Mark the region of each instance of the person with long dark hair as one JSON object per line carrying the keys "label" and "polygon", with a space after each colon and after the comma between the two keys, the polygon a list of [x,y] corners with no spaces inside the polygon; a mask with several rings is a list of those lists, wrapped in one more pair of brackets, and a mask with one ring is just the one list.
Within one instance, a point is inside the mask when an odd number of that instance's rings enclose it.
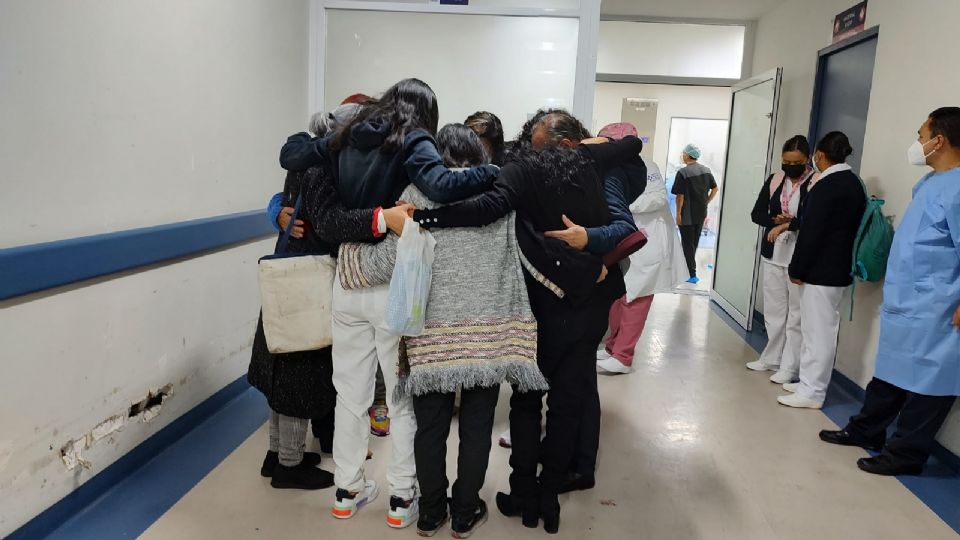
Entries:
{"label": "person with long dark hair", "polygon": [[[541,445],[540,434],[543,392],[513,390],[510,419],[513,448],[511,459],[510,494],[498,493],[497,506],[504,515],[522,515],[525,526],[536,527],[542,518],[545,530],[555,534],[559,529],[559,492],[564,486],[577,450],[583,407],[596,396],[595,353],[606,329],[606,315],[613,301],[625,292],[620,267],[605,268],[601,258],[586,251],[575,251],[563,242],[543,236],[544,232],[563,229],[562,215],[587,227],[601,227],[611,222],[602,179],[604,165],[619,158],[638,155],[643,144],[632,136],[613,144],[577,145],[588,133],[573,116],[558,110],[540,115],[527,129],[529,138],[522,136],[519,146],[512,154],[490,192],[457,204],[431,210],[416,210],[414,219],[431,227],[485,226],[515,209],[518,215],[517,235],[531,305],[537,320],[537,364],[550,383],[546,436]],[[542,459],[543,469],[538,477],[537,470]]]}
{"label": "person with long dark hair", "polygon": [[469,116],[464,122],[464,125],[472,130],[478,135],[489,158],[491,163],[501,167],[504,164],[506,145],[504,138],[504,133],[501,121],[495,114],[487,111],[479,111]]}
{"label": "person with long dark hair", "polygon": [[[363,467],[370,433],[367,411],[373,398],[376,366],[380,364],[384,376],[391,419],[392,455],[387,474],[391,495],[387,520],[389,527],[404,528],[415,522],[419,514],[413,446],[416,426],[411,398],[395,393],[400,336],[387,328],[384,319],[388,285],[349,290],[342,285],[347,269],[338,259],[338,278],[333,285],[333,381],[337,391],[334,444],[336,496],[332,513],[338,519],[352,518],[358,509],[374,500],[380,492],[376,482],[365,478]],[[434,138],[438,122],[438,105],[436,97],[428,85],[418,79],[405,79],[392,86],[380,98],[367,101],[350,123],[339,129],[331,144],[337,166],[337,191],[346,208],[366,208],[392,205],[412,182],[430,200],[446,203],[465,198],[486,189],[497,175],[498,168],[491,165],[460,171],[448,170],[436,148]]]}
{"label": "person with long dark hair", "polygon": [[792,393],[778,398],[779,404],[797,408],[821,409],[832,374],[836,353],[840,319],[839,309],[845,290],[852,284],[851,265],[854,243],[866,206],[866,196],[862,182],[845,160],[854,152],[846,135],[840,132],[830,132],[819,141],[814,152],[814,164],[821,175],[806,197],[800,210],[797,243],[788,269],[791,282],[802,287],[801,322],[802,345],[798,383],[786,383],[783,389]]}
{"label": "person with long dark hair", "polygon": [[801,288],[789,280],[787,268],[792,258],[796,242],[796,230],[800,222],[796,218],[811,186],[818,178],[810,164],[810,150],[808,140],[803,135],[796,135],[783,144],[781,170],[770,175],[764,183],[751,214],[753,222],[764,228],[764,241],[762,245],[764,320],[769,342],[758,360],[746,364],[747,369],[760,372],[774,371],[770,381],[780,384],[795,382],[798,377],[802,339],[801,328]]}

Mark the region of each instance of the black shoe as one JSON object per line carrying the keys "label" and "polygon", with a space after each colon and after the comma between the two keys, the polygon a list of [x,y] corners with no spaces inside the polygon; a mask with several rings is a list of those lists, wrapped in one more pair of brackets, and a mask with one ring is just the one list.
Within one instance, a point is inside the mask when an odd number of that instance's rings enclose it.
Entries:
{"label": "black shoe", "polygon": [[881,440],[870,442],[864,441],[854,436],[846,430],[833,431],[829,430],[822,430],[819,435],[821,440],[825,442],[838,445],[860,447],[869,450],[876,451],[880,451],[883,447],[885,441]]}
{"label": "black shoe", "polygon": [[558,491],[558,494],[562,494],[574,491],[588,490],[595,487],[595,476],[588,476],[573,472],[572,471]]}
{"label": "black shoe", "polygon": [[[268,478],[272,477],[276,468],[279,464],[278,452],[268,451],[264,459],[260,472],[261,476]],[[302,462],[312,467],[319,466],[322,460],[321,455],[311,452],[305,452],[303,456]]]}
{"label": "black shoe", "polygon": [[507,517],[513,517],[522,516],[522,522],[525,527],[530,528],[536,528],[539,524],[539,500],[534,498],[528,499],[523,499],[499,491],[496,496],[496,505],[501,514]]}
{"label": "black shoe", "polygon": [[419,518],[417,524],[417,532],[420,537],[432,537],[446,524],[449,519],[449,515],[445,513],[441,516],[437,517],[433,517],[423,514]]}
{"label": "black shoe", "polygon": [[287,467],[279,463],[273,473],[271,486],[277,489],[296,489],[311,490],[324,489],[334,485],[334,481],[333,474],[329,472],[315,467],[304,462],[294,467]]}
{"label": "black shoe", "polygon": [[866,458],[862,458],[858,460],[857,464],[860,469],[868,473],[887,476],[916,475],[921,475],[924,467],[923,464],[910,464],[898,463],[887,454],[882,454],[876,457]]}
{"label": "black shoe", "polygon": [[540,517],[543,521],[545,531],[550,534],[557,534],[559,530],[560,516],[560,508],[557,493],[543,490],[540,496]]}
{"label": "black shoe", "polygon": [[451,527],[452,531],[452,538],[463,539],[468,538],[481,526],[488,520],[488,511],[485,501],[480,500],[479,506],[475,512],[466,519],[455,517],[452,521]]}

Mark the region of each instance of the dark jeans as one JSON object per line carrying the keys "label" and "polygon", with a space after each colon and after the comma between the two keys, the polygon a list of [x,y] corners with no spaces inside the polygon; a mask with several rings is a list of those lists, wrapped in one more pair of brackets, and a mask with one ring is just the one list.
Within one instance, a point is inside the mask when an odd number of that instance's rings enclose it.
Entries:
{"label": "dark jeans", "polygon": [[585,396],[580,423],[577,448],[570,470],[586,477],[593,477],[595,473],[599,447],[601,423],[601,408],[599,394],[597,388],[597,377],[592,377],[587,380],[594,385]]}
{"label": "dark jeans", "polygon": [[332,453],[333,444],[334,422],[335,415],[333,409],[328,413],[321,417],[311,419],[312,433],[318,440],[321,451],[327,453]]}
{"label": "dark jeans", "polygon": [[[451,508],[454,518],[467,519],[479,508],[480,498],[479,493],[484,483],[489,459],[494,416],[499,394],[499,386],[487,388],[475,388],[462,391],[459,412],[459,445],[457,479],[453,486]],[[414,446],[418,480],[421,491],[420,505],[422,514],[435,519],[447,514],[447,491],[449,484],[446,473],[446,444],[453,415],[455,393],[432,393],[412,398],[417,424]]]}
{"label": "dark jeans", "polygon": [[955,396],[930,396],[913,393],[874,377],[867,387],[864,404],[860,413],[852,417],[845,429],[855,437],[868,442],[882,442],[886,436],[886,428],[899,416],[895,433],[886,442],[883,452],[899,463],[907,465],[924,465],[935,443],[935,437],[945,420],[955,400]]}
{"label": "dark jeans", "polygon": [[512,444],[510,485],[513,494],[523,498],[535,496],[538,488],[537,465],[542,460],[542,471],[539,477],[539,486],[548,491],[556,492],[563,484],[582,446],[581,439],[590,441],[588,453],[595,455],[591,423],[599,407],[596,374],[596,350],[606,330],[606,317],[612,301],[589,300],[585,305],[574,307],[566,303],[552,304],[549,309],[534,309],[538,324],[538,365],[551,384],[547,399],[546,437],[541,443],[539,430],[542,416],[542,392],[514,392],[511,401],[510,423]]}
{"label": "dark jeans", "polygon": [[681,238],[682,247],[689,272],[691,277],[696,277],[697,273],[696,258],[696,253],[699,245],[703,227],[703,223],[696,225],[683,225],[679,226]]}

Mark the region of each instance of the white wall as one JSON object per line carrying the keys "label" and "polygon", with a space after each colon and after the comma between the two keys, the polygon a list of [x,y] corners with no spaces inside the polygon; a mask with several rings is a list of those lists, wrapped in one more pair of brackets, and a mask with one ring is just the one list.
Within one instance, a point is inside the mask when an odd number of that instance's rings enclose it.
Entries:
{"label": "white wall", "polygon": [[[863,154],[862,175],[871,191],[887,199],[886,211],[899,219],[910,200],[912,187],[924,171],[906,164],[905,152],[928,113],[939,106],[960,106],[957,90],[960,85],[960,74],[950,59],[955,46],[955,22],[960,19],[960,3],[937,0],[917,0],[907,3],[896,0],[871,0],[868,9],[867,27],[881,26]],[[833,16],[850,6],[850,0],[813,0],[806,2],[789,2],[761,18],[758,26],[754,67],[755,74],[780,65],[784,68],[784,88],[777,142],[781,143],[792,134],[807,134],[818,49],[829,46]],[[883,293],[878,285],[863,284],[857,286],[855,319],[851,324],[844,320],[841,329],[837,369],[863,386],[872,378],[879,328],[878,315]],[[960,453],[960,410],[958,406],[947,422],[938,439],[955,453]]]}
{"label": "white wall", "polygon": [[612,21],[601,21],[598,46],[597,73],[606,73],[683,77],[740,78],[744,51],[745,27],[740,26]]}
{"label": "white wall", "polygon": [[5,205],[4,218],[9,224],[0,229],[0,247],[39,242],[185,220],[258,208],[278,178],[276,159],[263,159],[265,150],[274,148],[292,129],[305,125],[300,71],[306,68],[306,57],[299,30],[307,17],[304,1],[278,7],[268,1],[84,1],[50,0],[42,2],[3,2],[0,6],[0,176],[4,199],[21,203]]}
{"label": "white wall", "polygon": [[[0,220],[0,247],[157,224],[263,207],[268,196],[283,185],[276,155],[285,136],[306,126],[308,9],[306,1],[226,0],[111,1],[3,2],[0,6],[0,169],[4,207]],[[265,240],[74,286],[0,303],[0,362],[4,373],[0,407],[0,535],[5,536],[112,463],[151,435],[245,372],[259,303],[255,274],[256,259],[272,249],[272,241]],[[58,453],[63,444],[86,435],[107,418],[124,414],[133,402],[170,383],[174,392],[151,423],[132,418],[120,430],[97,441],[82,454],[90,469],[67,470]]]}
{"label": "white wall", "polygon": [[672,117],[690,117],[728,120],[730,112],[730,100],[731,92],[729,88],[616,83],[597,82],[595,91],[593,133],[609,123],[621,121],[622,100],[626,98],[649,98],[658,100],[657,124],[654,145],[654,161],[666,172],[666,168],[670,122]]}
{"label": "white wall", "polygon": [[[479,110],[488,110],[500,116],[507,139],[513,139],[529,116],[543,106],[573,109],[579,22],[574,18],[521,17],[327,10],[325,98],[326,109],[336,106],[345,97],[357,92],[378,95],[404,77],[417,77],[429,84],[438,96],[441,124],[464,121],[467,116]],[[430,61],[409,61],[419,57]]]}

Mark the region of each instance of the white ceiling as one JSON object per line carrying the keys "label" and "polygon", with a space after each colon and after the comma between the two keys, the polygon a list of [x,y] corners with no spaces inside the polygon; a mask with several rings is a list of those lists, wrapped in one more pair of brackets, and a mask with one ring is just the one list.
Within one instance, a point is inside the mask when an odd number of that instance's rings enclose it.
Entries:
{"label": "white ceiling", "polygon": [[735,20],[758,20],[762,15],[784,3],[787,0],[602,0],[601,11],[603,15],[625,15],[670,18],[726,19]]}

